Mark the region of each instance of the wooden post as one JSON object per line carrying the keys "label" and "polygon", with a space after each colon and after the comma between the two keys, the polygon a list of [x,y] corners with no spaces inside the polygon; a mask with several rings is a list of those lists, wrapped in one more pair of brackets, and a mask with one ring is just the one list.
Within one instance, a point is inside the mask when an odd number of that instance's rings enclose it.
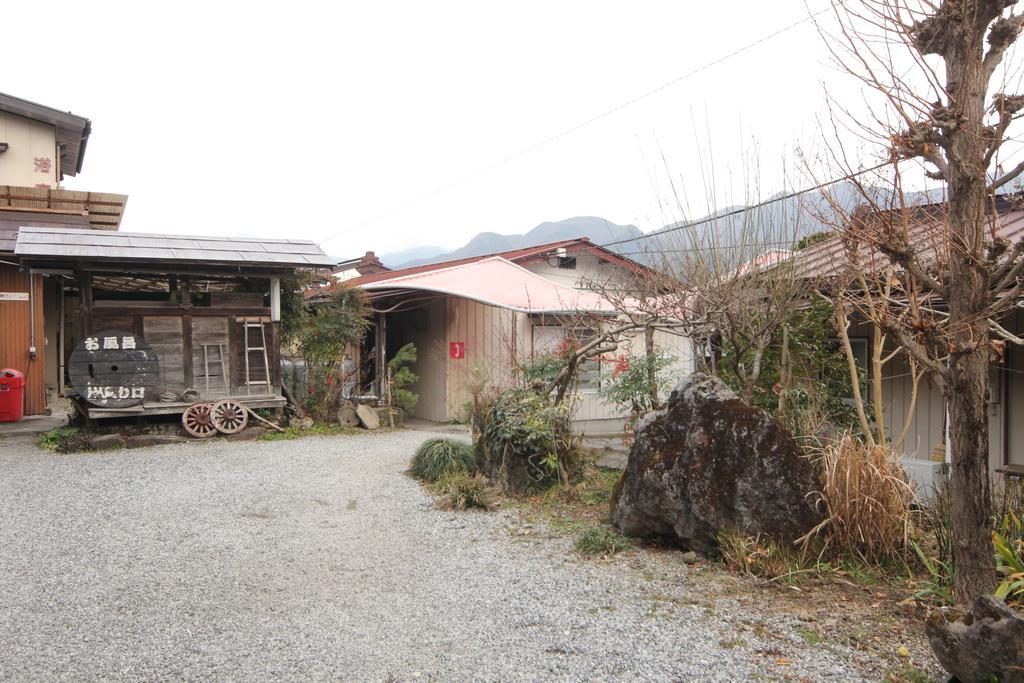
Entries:
{"label": "wooden post", "polygon": [[[194,388],[193,339],[193,322],[191,312],[192,307],[191,296],[191,280],[186,276],[177,282],[177,288],[179,304],[184,310],[181,320],[182,330],[182,357],[184,384],[186,388]],[[222,373],[227,371],[222,361]]]}
{"label": "wooden post", "polygon": [[77,276],[80,294],[79,317],[79,329],[80,337],[84,337],[92,333],[92,310],[93,306],[92,287],[92,278],[91,273],[83,271],[78,271]]}
{"label": "wooden post", "polygon": [[271,322],[276,323],[280,321],[281,311],[281,300],[280,277],[274,276],[270,278],[270,296]]}

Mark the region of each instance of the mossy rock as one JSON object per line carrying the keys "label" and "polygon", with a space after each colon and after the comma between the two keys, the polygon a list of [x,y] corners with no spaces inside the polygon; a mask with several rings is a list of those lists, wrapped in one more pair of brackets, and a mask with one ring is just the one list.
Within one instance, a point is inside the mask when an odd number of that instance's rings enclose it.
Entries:
{"label": "mossy rock", "polygon": [[729,530],[751,535],[762,534],[786,543],[803,535],[820,520],[807,495],[820,488],[815,468],[803,454],[791,433],[764,411],[745,403],[719,379],[697,372],[675,387],[664,410],[651,413],[641,421],[626,470],[613,493],[612,521],[624,535],[656,538],[702,552],[714,552],[719,532]]}

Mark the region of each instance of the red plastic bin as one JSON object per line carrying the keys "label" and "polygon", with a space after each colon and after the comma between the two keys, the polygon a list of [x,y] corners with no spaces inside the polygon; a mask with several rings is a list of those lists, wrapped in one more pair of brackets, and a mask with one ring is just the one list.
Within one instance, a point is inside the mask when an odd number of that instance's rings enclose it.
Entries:
{"label": "red plastic bin", "polygon": [[5,368],[0,371],[0,422],[16,422],[24,418],[24,403],[25,381],[24,374],[15,369]]}

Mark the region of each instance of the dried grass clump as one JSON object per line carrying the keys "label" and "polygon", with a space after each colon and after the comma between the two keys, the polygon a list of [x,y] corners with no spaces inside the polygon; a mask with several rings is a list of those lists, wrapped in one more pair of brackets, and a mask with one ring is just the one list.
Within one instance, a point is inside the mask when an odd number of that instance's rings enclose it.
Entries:
{"label": "dried grass clump", "polygon": [[719,533],[717,537],[719,550],[723,564],[728,568],[756,578],[771,581],[788,581],[806,572],[816,570],[812,561],[809,562],[806,554],[796,549],[781,545],[772,539],[760,534],[751,536],[737,531],[726,530]]}
{"label": "dried grass clump", "polygon": [[440,503],[441,507],[445,509],[462,511],[471,509],[490,510],[494,505],[488,480],[479,474],[473,475],[462,473],[457,473],[439,479],[434,486],[436,492],[444,496]]}
{"label": "dried grass clump", "polygon": [[822,542],[822,553],[834,556],[853,555],[868,563],[875,563],[904,554],[910,546],[913,528],[911,508],[915,493],[897,454],[886,445],[869,445],[847,432],[819,449],[822,490],[817,494],[825,519],[799,541],[806,544],[816,539]]}

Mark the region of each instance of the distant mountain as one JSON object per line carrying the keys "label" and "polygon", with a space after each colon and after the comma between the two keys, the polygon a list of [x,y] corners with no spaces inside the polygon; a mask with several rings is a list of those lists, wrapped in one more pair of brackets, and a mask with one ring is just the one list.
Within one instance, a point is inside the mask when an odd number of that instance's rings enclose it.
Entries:
{"label": "distant mountain", "polygon": [[[780,193],[752,207],[737,206],[725,208],[702,218],[681,221],[646,234],[630,257],[662,270],[670,271],[682,267],[692,258],[704,258],[706,264],[715,268],[730,269],[767,251],[793,249],[801,239],[817,233],[834,231],[857,206],[866,204],[866,193],[878,207],[894,207],[898,204],[890,188],[868,186],[860,189],[851,180],[832,185],[826,198],[818,190],[791,197]],[[908,192],[904,199],[908,206],[941,201],[944,194],[940,190],[927,192]]]}
{"label": "distant mountain", "polygon": [[382,263],[390,268],[397,268],[410,261],[429,259],[445,252],[446,248],[438,246],[418,246],[378,255]]}
{"label": "distant mountain", "polygon": [[[420,265],[510,250],[578,237],[587,237],[600,246],[610,243],[609,248],[647,265],[670,272],[682,267],[694,257],[714,261],[713,268],[730,269],[767,251],[792,249],[799,240],[812,234],[834,230],[836,225],[857,206],[865,203],[864,192],[871,194],[878,206],[894,206],[890,190],[866,187],[862,193],[850,180],[831,186],[828,199],[816,191],[792,197],[780,193],[753,207],[736,206],[724,208],[707,216],[680,221],[645,234],[634,225],[619,225],[598,217],[577,217],[541,224],[524,234],[479,233],[461,248],[446,253],[442,250],[401,260],[395,256],[420,249],[428,250],[437,248],[422,247],[387,255],[381,259],[392,268]],[[909,205],[940,201],[943,195],[939,192],[907,193],[906,200]]]}
{"label": "distant mountain", "polygon": [[408,267],[482,255],[580,237],[587,237],[598,244],[626,239],[633,239],[644,234],[635,225],[619,225],[598,217],[575,217],[559,221],[542,223],[525,234],[501,234],[493,232],[485,232],[477,234],[463,247],[446,253],[438,253],[410,258],[403,261],[393,259],[391,254],[381,258],[388,267]]}

